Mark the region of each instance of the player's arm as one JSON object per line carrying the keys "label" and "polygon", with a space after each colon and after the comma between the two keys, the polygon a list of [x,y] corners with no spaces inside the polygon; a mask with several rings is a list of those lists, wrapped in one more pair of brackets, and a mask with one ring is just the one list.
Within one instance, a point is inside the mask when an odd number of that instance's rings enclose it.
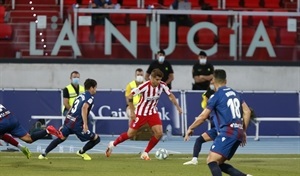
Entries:
{"label": "player's arm", "polygon": [[131,89],[130,84],[127,84],[125,92],[126,105],[127,104],[128,106],[129,102],[129,96],[131,93]]}
{"label": "player's arm", "polygon": [[187,132],[186,132],[184,140],[186,141],[190,139],[189,138],[192,134],[195,128],[197,128],[199,126],[204,122],[205,122],[206,118],[207,120],[211,111],[210,109],[206,108],[202,111],[202,112],[195,120],[188,128]]}
{"label": "player's arm", "polygon": [[170,100],[176,107],[176,108],[181,115],[182,111],[182,110],[180,106],[179,106],[177,101],[176,98],[173,93],[169,92],[171,93],[168,95]]}
{"label": "player's arm", "polygon": [[168,77],[168,78],[165,83],[168,84],[170,84],[174,79],[174,73],[170,73]]}
{"label": "player's arm", "polygon": [[64,88],[63,91],[63,104],[68,111],[71,107],[71,105],[69,103],[69,93],[67,88]]}
{"label": "player's arm", "polygon": [[131,120],[134,120],[135,118],[135,113],[134,115],[135,109],[135,108],[133,104],[133,94],[132,93],[128,95],[128,104],[130,111],[131,114],[130,115]]}
{"label": "player's arm", "polygon": [[243,120],[243,128],[246,133],[246,131],[250,122],[251,111],[249,107],[248,106],[245,101],[242,103],[243,116],[242,114]]}
{"label": "player's arm", "polygon": [[86,132],[88,131],[88,109],[90,105],[86,102],[83,104],[81,111],[82,109],[82,113],[81,116],[82,114],[83,126],[83,131]]}

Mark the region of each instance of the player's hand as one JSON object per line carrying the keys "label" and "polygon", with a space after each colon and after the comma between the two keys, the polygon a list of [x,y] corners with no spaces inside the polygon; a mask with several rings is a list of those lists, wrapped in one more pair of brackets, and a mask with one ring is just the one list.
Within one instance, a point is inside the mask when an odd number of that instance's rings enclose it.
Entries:
{"label": "player's hand", "polygon": [[83,124],[83,132],[86,133],[89,131],[88,126],[87,124]]}
{"label": "player's hand", "polygon": [[243,147],[246,145],[247,141],[247,135],[245,131],[243,134],[243,138],[241,143],[240,146]]}
{"label": "player's hand", "polygon": [[190,137],[193,133],[193,130],[189,129],[188,129],[185,134],[184,141],[189,141]]}
{"label": "player's hand", "polygon": [[177,109],[180,115],[181,114],[183,113],[183,112],[181,108],[181,107],[178,106]]}

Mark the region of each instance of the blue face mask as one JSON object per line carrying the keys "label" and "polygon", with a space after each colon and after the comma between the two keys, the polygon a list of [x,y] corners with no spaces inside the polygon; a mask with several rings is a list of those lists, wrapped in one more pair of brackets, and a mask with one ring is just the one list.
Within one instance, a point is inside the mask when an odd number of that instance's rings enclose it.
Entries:
{"label": "blue face mask", "polygon": [[77,85],[79,84],[79,80],[81,79],[78,78],[72,78],[72,84]]}

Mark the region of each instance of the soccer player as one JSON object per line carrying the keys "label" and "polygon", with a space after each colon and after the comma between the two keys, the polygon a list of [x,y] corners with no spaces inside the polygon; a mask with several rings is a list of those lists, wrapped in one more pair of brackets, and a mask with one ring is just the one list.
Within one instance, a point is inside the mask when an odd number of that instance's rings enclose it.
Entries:
{"label": "soccer player", "polygon": [[[114,147],[128,139],[136,135],[137,132],[140,127],[147,123],[151,128],[154,133],[144,151],[141,155],[141,159],[146,160],[150,160],[148,153],[152,150],[162,137],[163,133],[162,127],[162,123],[159,116],[157,108],[157,104],[161,94],[164,92],[168,95],[170,100],[176,107],[179,113],[182,113],[182,109],[178,104],[174,95],[170,91],[168,87],[165,83],[161,81],[163,74],[159,69],[153,69],[151,73],[151,78],[147,81],[140,85],[136,88],[132,90],[129,96],[129,105],[131,114],[131,118],[134,119],[131,123],[128,131],[123,133],[117,138],[113,141],[110,142],[106,151],[106,156],[108,157],[111,155],[113,147]],[[135,109],[133,103],[133,96],[137,96],[137,95],[141,94],[141,98]]]}
{"label": "soccer player", "polygon": [[62,137],[60,133],[52,126],[48,126],[45,130],[37,131],[30,135],[21,125],[18,120],[9,110],[4,107],[4,105],[0,104],[0,139],[1,139],[20,149],[23,153],[28,159],[31,157],[31,153],[27,147],[23,146],[12,137],[13,136],[7,135],[10,134],[18,138],[27,143],[32,143],[35,141],[44,137],[48,134],[50,134],[54,135],[58,137]]}
{"label": "soccer player", "polygon": [[[223,172],[229,175],[236,176],[251,176],[248,174],[246,174],[238,170],[229,164],[225,163],[226,160],[230,160],[234,154],[238,147],[240,145],[244,146],[246,143],[246,131],[249,124],[250,118],[250,110],[248,106],[245,101],[241,98],[240,94],[231,88],[226,86],[226,74],[225,70],[218,69],[214,71],[212,82],[214,85],[216,92],[211,97],[208,102],[207,106],[191,125],[189,127],[187,131],[184,139],[189,141],[189,137],[193,132],[193,130],[204,122],[209,116],[209,115],[213,109],[216,114],[213,120],[217,122],[219,128],[219,134],[214,141],[212,145],[207,159],[207,163],[210,170],[213,176],[221,176]],[[242,109],[243,115],[241,112]]]}
{"label": "soccer player", "polygon": [[61,132],[64,138],[58,138],[54,140],[49,144],[44,153],[39,155],[38,159],[49,159],[45,156],[55,148],[61,143],[65,141],[70,134],[74,134],[83,142],[88,141],[81,150],[77,151],[77,155],[81,156],[85,160],[91,160],[91,157],[85,152],[92,148],[100,142],[100,137],[93,132],[89,131],[88,126],[88,121],[93,119],[88,119],[88,115],[94,103],[94,94],[96,94],[97,84],[96,80],[90,79],[85,79],[84,86],[86,91],[82,94],[77,97],[74,102],[70,110],[67,115],[62,128],[61,127]]}
{"label": "soccer player", "polygon": [[[196,165],[198,164],[198,160],[199,154],[201,150],[202,146],[203,143],[214,140],[218,134],[218,132],[216,128],[212,119],[213,117],[211,116],[216,115],[212,112],[211,111],[209,119],[211,124],[211,129],[210,129],[205,132],[201,134],[201,136],[196,139],[194,144],[193,153],[193,159],[182,164],[185,165]],[[210,97],[214,92],[210,87],[206,92],[202,94],[202,99],[203,97],[201,104],[202,109],[205,109],[207,105],[207,102]]]}

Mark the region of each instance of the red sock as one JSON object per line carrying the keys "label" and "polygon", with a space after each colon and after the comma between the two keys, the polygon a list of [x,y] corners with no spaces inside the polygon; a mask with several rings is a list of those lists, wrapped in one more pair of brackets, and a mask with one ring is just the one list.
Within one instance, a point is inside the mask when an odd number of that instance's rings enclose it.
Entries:
{"label": "red sock", "polygon": [[129,139],[128,134],[127,136],[127,132],[122,133],[116,140],[115,140],[113,144],[114,144],[114,146],[118,145],[118,144],[123,142],[128,139]]}
{"label": "red sock", "polygon": [[147,152],[147,153],[153,149],[159,141],[158,139],[153,136],[152,136],[149,142],[147,148],[146,146],[145,152]]}
{"label": "red sock", "polygon": [[19,142],[18,142],[11,136],[7,134],[5,134],[2,136],[2,140],[16,147],[18,147]]}

